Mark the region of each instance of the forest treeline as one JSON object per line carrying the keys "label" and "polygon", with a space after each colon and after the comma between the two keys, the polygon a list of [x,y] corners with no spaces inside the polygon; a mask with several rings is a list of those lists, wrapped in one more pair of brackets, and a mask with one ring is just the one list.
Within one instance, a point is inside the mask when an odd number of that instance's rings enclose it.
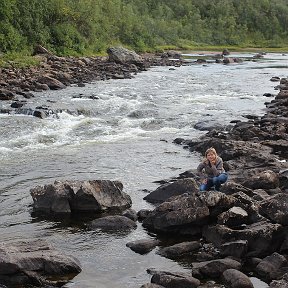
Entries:
{"label": "forest treeline", "polygon": [[121,44],[139,51],[145,51],[171,45],[182,48],[191,46],[212,45],[222,45],[244,47],[287,47],[288,39],[288,0],[148,0],[0,0],[0,52],[23,51],[31,51],[36,44],[40,44],[60,55],[67,55],[104,52],[108,46]]}

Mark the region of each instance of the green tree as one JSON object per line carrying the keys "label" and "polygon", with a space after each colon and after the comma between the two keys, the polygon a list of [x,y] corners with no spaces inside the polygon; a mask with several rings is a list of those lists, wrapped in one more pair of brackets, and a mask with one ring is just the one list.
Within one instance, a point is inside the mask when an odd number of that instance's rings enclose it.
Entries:
{"label": "green tree", "polygon": [[229,45],[274,46],[287,45],[288,39],[288,0],[176,0],[80,0],[0,0],[0,50],[4,52],[32,49],[34,45],[39,43],[60,54],[79,54],[101,52],[111,45],[121,44],[142,51],[161,45],[174,45],[178,46],[190,44]]}

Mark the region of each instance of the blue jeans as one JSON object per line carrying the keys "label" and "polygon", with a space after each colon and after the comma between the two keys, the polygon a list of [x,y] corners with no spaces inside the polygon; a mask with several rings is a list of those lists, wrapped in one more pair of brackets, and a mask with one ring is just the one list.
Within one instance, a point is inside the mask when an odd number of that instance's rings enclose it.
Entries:
{"label": "blue jeans", "polygon": [[216,176],[212,178],[207,178],[207,183],[205,184],[201,184],[200,187],[200,191],[207,191],[211,189],[214,185],[215,190],[218,192],[222,184],[226,182],[228,178],[228,174],[226,172],[224,173],[223,173],[218,176]]}

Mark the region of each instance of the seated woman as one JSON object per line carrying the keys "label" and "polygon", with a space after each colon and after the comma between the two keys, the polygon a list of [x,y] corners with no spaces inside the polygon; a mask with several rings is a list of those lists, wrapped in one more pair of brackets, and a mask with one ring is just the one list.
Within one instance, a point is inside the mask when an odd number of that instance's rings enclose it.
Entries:
{"label": "seated woman", "polygon": [[228,175],[225,171],[223,166],[223,162],[222,158],[218,156],[216,151],[215,149],[211,147],[211,148],[207,149],[205,153],[205,157],[202,162],[198,165],[197,169],[197,173],[200,177],[200,181],[201,183],[200,187],[200,191],[207,191],[211,189],[213,186],[216,191],[219,191],[221,184],[225,183],[228,179]]}

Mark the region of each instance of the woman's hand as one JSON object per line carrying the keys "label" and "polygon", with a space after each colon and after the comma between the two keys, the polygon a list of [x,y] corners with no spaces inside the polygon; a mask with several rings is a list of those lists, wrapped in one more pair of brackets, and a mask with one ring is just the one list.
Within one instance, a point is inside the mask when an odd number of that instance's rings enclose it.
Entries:
{"label": "woman's hand", "polygon": [[201,184],[207,184],[207,178],[201,180]]}
{"label": "woman's hand", "polygon": [[212,167],[213,164],[214,165],[216,165],[216,160],[211,160],[209,161]]}

